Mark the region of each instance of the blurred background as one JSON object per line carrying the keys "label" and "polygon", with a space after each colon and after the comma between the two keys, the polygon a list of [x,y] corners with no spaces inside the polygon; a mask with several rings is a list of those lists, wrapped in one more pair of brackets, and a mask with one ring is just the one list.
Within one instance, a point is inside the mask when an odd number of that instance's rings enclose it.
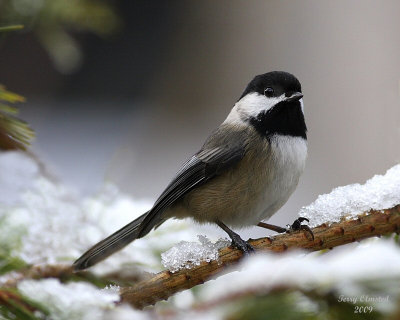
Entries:
{"label": "blurred background", "polygon": [[[308,205],[320,194],[328,192],[334,187],[358,182],[362,183],[375,174],[381,174],[400,160],[399,140],[400,136],[400,2],[396,0],[282,1],[121,1],[0,0],[0,25],[25,24],[24,31],[3,34],[0,40],[0,83],[27,98],[27,103],[19,105],[22,118],[30,123],[38,135],[32,149],[59,179],[85,195],[95,193],[106,181],[115,183],[123,191],[138,199],[155,199],[184,161],[198,150],[209,133],[222,122],[248,83],[255,75],[274,70],[284,70],[295,74],[302,83],[309,140],[309,156],[306,170],[296,192],[285,206],[269,221],[282,225],[292,222],[301,206]],[[261,236],[266,230],[247,231],[249,237]]]}

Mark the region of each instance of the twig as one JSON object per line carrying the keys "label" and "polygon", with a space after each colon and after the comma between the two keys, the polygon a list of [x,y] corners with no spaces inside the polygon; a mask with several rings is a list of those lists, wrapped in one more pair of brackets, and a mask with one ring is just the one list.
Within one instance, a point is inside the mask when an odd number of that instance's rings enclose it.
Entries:
{"label": "twig", "polygon": [[[312,229],[315,239],[311,242],[304,233],[300,232],[278,235],[272,238],[262,238],[248,241],[258,251],[267,251],[282,252],[289,249],[298,248],[314,251],[331,248],[374,236],[378,236],[398,232],[400,227],[400,204],[393,208],[380,211],[371,211],[365,214],[359,215],[357,219],[348,221],[345,220],[338,223],[334,223],[329,226],[325,224]],[[206,281],[223,274],[227,267],[233,265],[239,261],[242,256],[242,251],[229,247],[224,247],[219,252],[219,257],[218,261],[204,262],[190,269],[186,269],[173,273],[167,271],[163,271],[139,283],[132,287],[121,288],[121,298],[123,302],[127,302],[138,308],[143,308],[146,306],[154,304],[158,301],[167,299],[172,295],[180,291],[191,288]]]}
{"label": "twig", "polygon": [[30,279],[35,279],[56,278],[60,279],[69,278],[73,275],[73,271],[70,265],[59,264],[61,265],[36,265],[30,266],[14,272],[8,281],[4,282],[1,287],[8,288],[12,288],[16,287],[19,282],[23,280]]}

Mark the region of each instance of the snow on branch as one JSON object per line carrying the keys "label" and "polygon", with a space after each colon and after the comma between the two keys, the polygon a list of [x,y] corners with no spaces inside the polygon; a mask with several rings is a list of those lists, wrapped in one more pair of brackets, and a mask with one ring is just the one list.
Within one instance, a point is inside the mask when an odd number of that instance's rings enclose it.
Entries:
{"label": "snow on branch", "polygon": [[[303,232],[297,232],[252,240],[248,242],[258,251],[268,251],[281,252],[297,248],[313,251],[328,249],[363,239],[398,232],[400,227],[400,204],[392,208],[383,210],[373,210],[360,214],[353,220],[342,219],[342,221],[330,224],[323,224],[312,229],[315,239],[311,242]],[[120,292],[122,301],[127,302],[139,309],[154,304],[158,301],[167,299],[172,295],[180,291],[191,288],[223,274],[228,267],[238,262],[242,256],[242,251],[231,247],[225,247],[219,250],[219,259],[201,263],[189,269],[183,269],[174,273],[167,270],[159,273],[150,278],[143,281],[132,287],[121,288]]]}
{"label": "snow on branch", "polygon": [[[400,226],[400,204],[392,208],[383,210],[374,210],[358,215],[356,219],[350,220],[343,218],[340,222],[329,224],[323,224],[312,229],[315,237],[312,242],[303,231],[256,239],[250,239],[249,242],[257,251],[284,252],[295,249],[304,249],[308,251],[315,251],[332,248],[367,238],[394,233],[398,233]],[[219,256],[217,260],[205,261],[192,265],[188,268],[183,268],[176,272],[166,270],[151,276],[131,287],[120,287],[120,293],[121,301],[129,303],[136,308],[140,309],[166,299],[178,292],[188,289],[224,274],[230,271],[229,267],[233,266],[242,260],[242,252],[229,246],[219,249]],[[71,267],[64,265],[43,265],[35,266],[23,272],[17,277],[4,284],[7,288],[17,286],[21,280],[51,278],[67,279],[73,276]],[[79,277],[91,277],[89,272],[79,272]]]}

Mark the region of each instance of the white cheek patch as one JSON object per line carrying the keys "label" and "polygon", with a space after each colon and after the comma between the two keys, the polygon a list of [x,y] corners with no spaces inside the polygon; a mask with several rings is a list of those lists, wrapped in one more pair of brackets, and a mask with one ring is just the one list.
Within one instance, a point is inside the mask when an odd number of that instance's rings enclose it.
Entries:
{"label": "white cheek patch", "polygon": [[[244,124],[245,120],[251,117],[257,117],[258,114],[263,111],[267,111],[280,102],[286,100],[287,98],[284,93],[278,97],[274,97],[270,98],[255,92],[248,94],[236,103],[227,118],[224,123],[230,122],[228,123]],[[303,99],[299,99],[302,111],[304,114],[304,106]]]}
{"label": "white cheek patch", "polygon": [[237,107],[237,111],[247,116],[254,117],[258,115],[262,111],[266,111],[270,109],[275,105],[285,99],[285,95],[283,94],[278,97],[274,97],[270,98],[255,92],[247,95],[240,100],[236,103],[235,107]]}
{"label": "white cheek patch", "polygon": [[269,98],[265,96],[255,92],[248,94],[237,102],[234,106],[224,123],[229,123],[244,124],[244,120],[250,117],[256,117],[261,111],[265,111],[270,109],[276,104],[284,100],[286,96],[283,94],[278,97]]}

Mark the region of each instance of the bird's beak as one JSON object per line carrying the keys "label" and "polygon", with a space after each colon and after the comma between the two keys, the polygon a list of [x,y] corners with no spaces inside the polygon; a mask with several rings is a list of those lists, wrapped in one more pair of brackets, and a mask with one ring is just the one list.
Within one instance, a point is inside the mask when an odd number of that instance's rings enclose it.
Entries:
{"label": "bird's beak", "polygon": [[300,92],[297,92],[293,93],[290,97],[286,98],[286,100],[285,101],[289,102],[296,101],[300,100],[303,96],[304,95]]}

